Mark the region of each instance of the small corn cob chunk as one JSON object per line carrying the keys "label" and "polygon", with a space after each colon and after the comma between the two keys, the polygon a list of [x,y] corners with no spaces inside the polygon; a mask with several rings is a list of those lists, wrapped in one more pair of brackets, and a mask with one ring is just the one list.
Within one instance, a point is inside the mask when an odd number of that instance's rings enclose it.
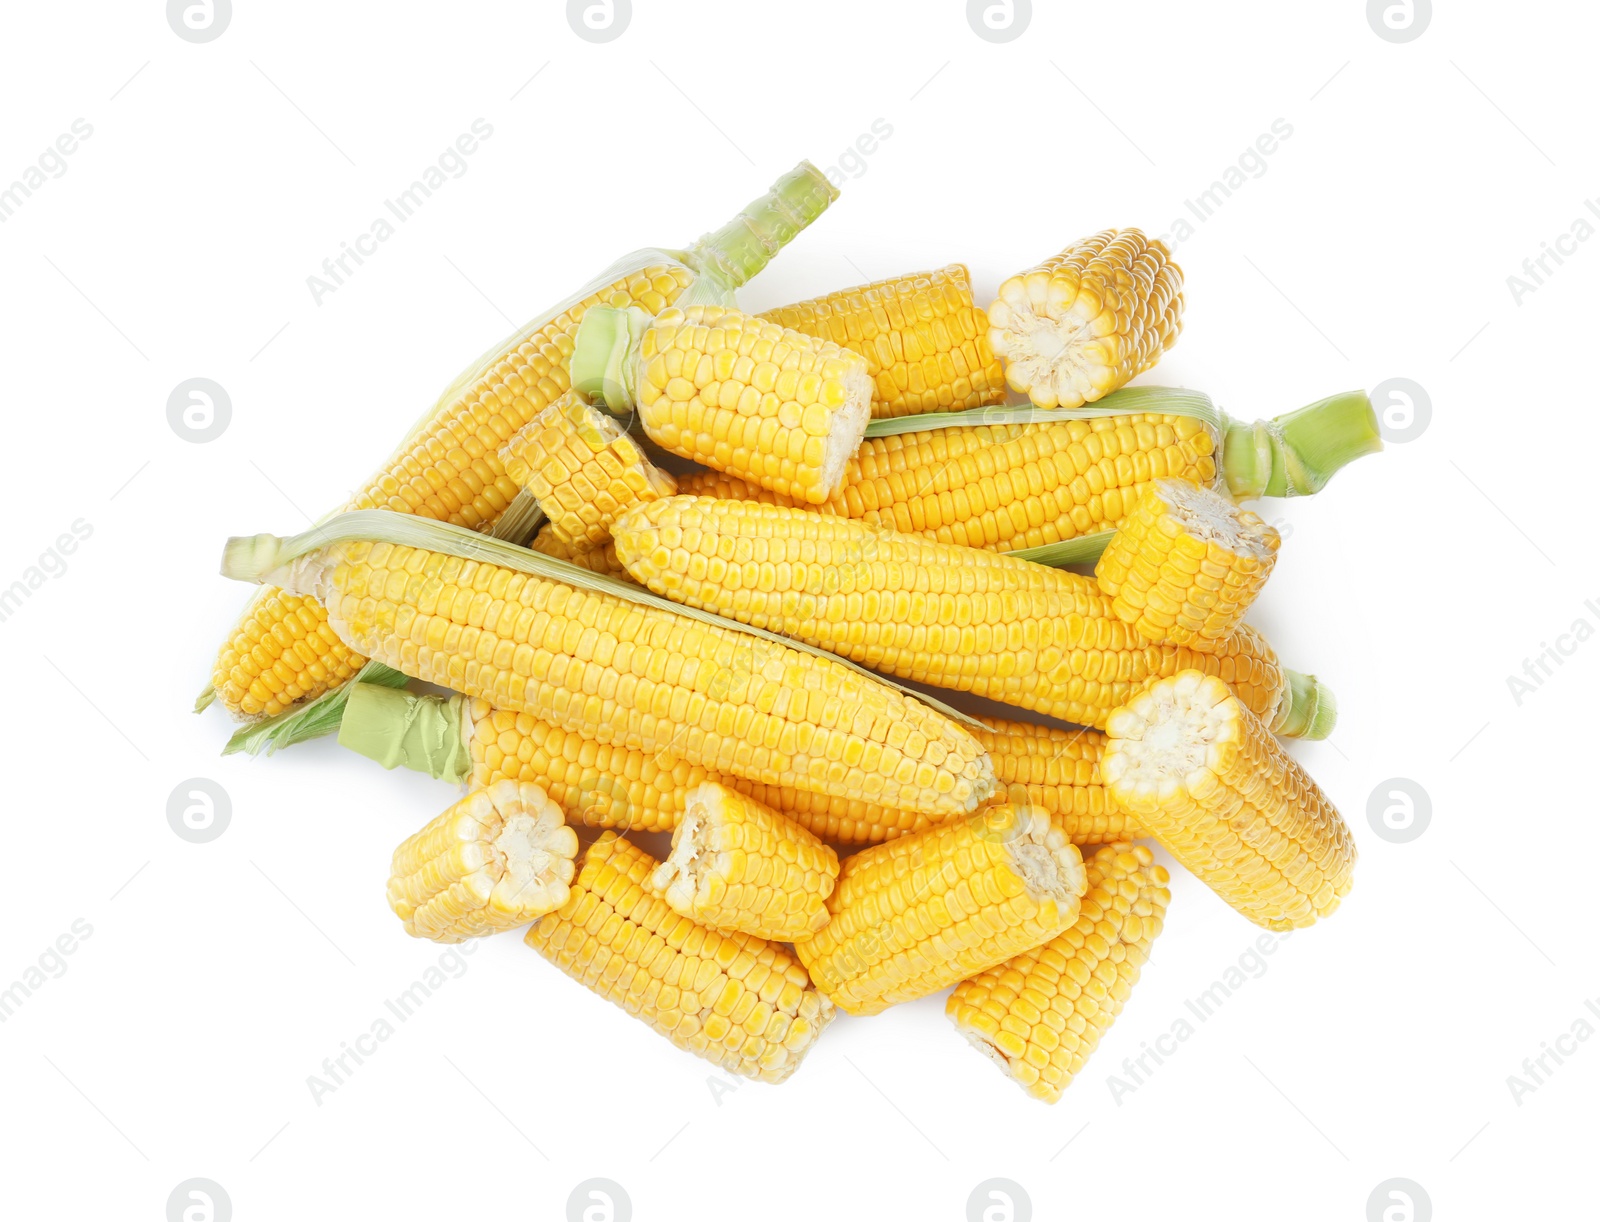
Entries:
{"label": "small corn cob chunk", "polygon": [[839,345],[865,356],[874,385],[871,414],[875,418],[965,409],[1003,402],[1006,394],[1004,372],[990,345],[988,316],[974,304],[968,270],[963,264],[953,264],[942,269],[874,282],[761,314],[759,318]]}
{"label": "small corn cob chunk", "polygon": [[[569,388],[568,359],[579,324],[589,309],[636,307],[655,313],[667,308],[698,282],[709,278],[726,287],[726,300],[839,194],[812,165],[803,162],[726,225],[704,236],[689,252],[646,251],[627,256],[584,289],[503,341],[463,372],[345,508],[394,510],[481,530],[491,528],[519,491],[500,463],[499,450],[508,439]],[[219,651],[213,670],[213,691],[232,715],[247,720],[274,716],[346,683],[366,662],[341,643],[326,641],[324,616],[314,600],[286,599],[269,589],[253,600]]]}
{"label": "small corn cob chunk", "polygon": [[1133,818],[1109,802],[1099,772],[1105,746],[1105,734],[1091,729],[1068,730],[982,717],[986,730],[974,730],[974,735],[987,751],[995,768],[998,785],[995,801],[1031,806],[1045,811],[1073,844],[1082,846],[1138,839],[1146,835]]}
{"label": "small corn cob chunk", "polygon": [[1281,540],[1278,532],[1256,515],[1212,491],[1177,480],[1152,481],[1109,542],[1094,571],[1098,586],[1110,599],[1113,613],[1151,640],[1210,652],[1225,645],[1271,574]]}
{"label": "small corn cob chunk", "polygon": [[1101,766],[1111,799],[1130,812],[1187,868],[1250,920],[1274,931],[1306,926],[1333,912],[1351,886],[1357,850],[1344,820],[1311,778],[1219,680],[1187,670],[1150,686],[1108,720],[1108,746]]}
{"label": "small corn cob chunk", "polygon": [[529,544],[531,550],[568,562],[601,574],[630,579],[626,569],[616,558],[614,546],[609,539],[603,544],[591,547],[572,545],[560,539],[548,522],[538,532]]}
{"label": "small corn cob chunk", "polygon": [[1300,693],[1259,634],[1244,626],[1209,654],[1149,642],[1110,612],[1109,601],[1090,578],[1010,556],[904,535],[795,508],[680,496],[631,507],[612,525],[617,556],[637,581],[665,597],[815,645],[898,678],[964,691],[1082,725],[1103,728],[1106,716],[1152,678],[1193,667],[1224,677],[1252,710],[1286,733],[1301,721],[1290,700]]}
{"label": "small corn cob chunk", "polygon": [[1183,309],[1182,274],[1163,242],[1147,239],[1139,229],[1112,229],[1078,241],[1059,254],[1001,283],[998,299],[989,308],[991,346],[1005,360],[1007,383],[1041,407],[1076,407],[1099,399],[1155,364],[1178,337]]}
{"label": "small corn cob chunk", "polygon": [[[761,637],[480,560],[393,542],[335,541],[344,519],[337,517],[292,540],[261,535],[229,542],[223,572],[320,598],[334,629],[347,644],[401,672],[624,750],[659,752],[766,785],[788,786],[942,816],[970,812],[994,790],[992,765],[971,735],[921,701],[833,661]],[[402,520],[395,536],[455,547],[458,534],[434,523]],[[515,558],[521,549],[488,538],[472,544],[474,555]]]}
{"label": "small corn cob chunk", "polygon": [[614,411],[636,408],[647,435],[663,449],[809,504],[821,504],[836,490],[870,416],[872,384],[865,359],[849,349],[719,306],[691,306],[650,316],[641,310],[591,310],[575,339],[572,365],[575,387],[600,398]]}
{"label": "small corn cob chunk", "polygon": [[1087,882],[1080,854],[1043,811],[1001,804],[963,819],[865,849],[843,860],[838,884],[828,902],[831,919],[817,934],[795,942],[795,952],[819,990],[850,1014],[873,1015],[893,1004],[926,996],[1054,937],[1076,920]]}
{"label": "small corn cob chunk", "polygon": [[811,935],[829,921],[826,903],[840,872],[837,854],[810,833],[769,808],[729,788],[708,782],[689,790],[673,839],[671,855],[655,871],[651,883],[674,910],[704,925],[784,941]]}
{"label": "small corn cob chunk", "polygon": [[1084,862],[1089,884],[1076,924],[1050,941],[958,984],[947,1002],[946,1012],[959,1031],[1033,1097],[1056,1103],[1121,1010],[1160,931],[1170,896],[1168,874],[1146,847],[1117,842],[1103,847]]}
{"label": "small corn cob chunk", "polygon": [[787,951],[753,935],[711,930],[673,911],[649,886],[658,862],[614,832],[606,832],[587,850],[567,903],[535,924],[526,934],[526,943],[574,979],[641,1020],[680,1047],[739,1075],[779,1083],[792,1073],[835,1013],[833,1003],[810,984],[805,972]]}
{"label": "small corn cob chunk", "polygon": [[564,822],[561,811],[536,784],[502,781],[469,794],[403,842],[394,852],[387,900],[411,936],[449,943],[519,927],[567,903],[578,846],[576,835]]}
{"label": "small corn cob chunk", "polygon": [[676,486],[672,476],[656,468],[615,419],[569,390],[508,440],[500,455],[510,480],[533,496],[549,520],[548,529],[569,546],[595,548],[609,541],[609,523],[628,505],[675,494]]}

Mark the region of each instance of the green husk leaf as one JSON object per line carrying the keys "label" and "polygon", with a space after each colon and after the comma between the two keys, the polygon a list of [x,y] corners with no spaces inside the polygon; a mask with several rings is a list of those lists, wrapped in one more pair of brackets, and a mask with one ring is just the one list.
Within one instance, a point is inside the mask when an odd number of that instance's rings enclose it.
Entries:
{"label": "green husk leaf", "polygon": [[314,700],[287,710],[273,717],[242,727],[232,735],[223,750],[222,755],[242,753],[251,755],[266,754],[338,731],[351,689],[356,684],[373,684],[390,688],[402,688],[410,681],[404,674],[376,661],[369,661],[350,682],[324,693]]}
{"label": "green husk leaf", "polygon": [[1052,567],[1064,567],[1093,564],[1097,562],[1116,531],[1101,531],[1050,544],[1002,553],[1013,558],[1021,559]]}
{"label": "green husk leaf", "polygon": [[1061,423],[1084,419],[1139,414],[1183,415],[1201,419],[1220,431],[1226,417],[1204,392],[1181,388],[1161,387],[1125,387],[1088,406],[1077,408],[1041,408],[1027,404],[984,407],[957,412],[932,413],[871,420],[866,428],[865,438],[874,438],[951,427],[968,427],[1019,424]]}

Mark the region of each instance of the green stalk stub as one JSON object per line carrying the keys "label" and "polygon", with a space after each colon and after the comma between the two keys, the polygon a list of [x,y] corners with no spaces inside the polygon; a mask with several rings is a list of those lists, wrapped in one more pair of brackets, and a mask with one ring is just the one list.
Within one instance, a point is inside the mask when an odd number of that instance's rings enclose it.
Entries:
{"label": "green stalk stub", "polygon": [[464,781],[472,766],[463,730],[464,696],[445,698],[418,695],[366,684],[356,684],[350,694],[338,730],[338,744],[379,762],[387,770],[401,765],[441,780]]}
{"label": "green stalk stub", "polygon": [[277,750],[327,735],[339,728],[347,700],[353,692],[369,687],[400,688],[409,681],[407,676],[381,663],[369,660],[355,678],[307,703],[295,706],[275,716],[242,727],[231,736],[222,753],[269,754]]}
{"label": "green stalk stub", "polygon": [[623,414],[635,404],[635,378],[640,341],[651,320],[649,315],[637,307],[620,308],[596,306],[586,312],[574,339],[574,349],[569,363],[571,383],[575,390],[617,414]]}
{"label": "green stalk stub", "polygon": [[1288,685],[1271,729],[1283,737],[1319,740],[1328,738],[1337,722],[1337,705],[1333,692],[1315,676],[1285,669]]}
{"label": "green stalk stub", "polygon": [[1375,411],[1365,390],[1339,393],[1272,420],[1248,423],[1227,419],[1223,431],[1222,469],[1227,486],[1236,499],[1309,495],[1321,491],[1335,472],[1354,459],[1383,449]]}
{"label": "green stalk stub", "polygon": [[826,210],[840,193],[819,170],[808,161],[802,161],[795,169],[781,177],[765,195],[752,202],[727,224],[699,239],[689,252],[689,264],[696,270],[737,289],[763,270],[772,257]]}

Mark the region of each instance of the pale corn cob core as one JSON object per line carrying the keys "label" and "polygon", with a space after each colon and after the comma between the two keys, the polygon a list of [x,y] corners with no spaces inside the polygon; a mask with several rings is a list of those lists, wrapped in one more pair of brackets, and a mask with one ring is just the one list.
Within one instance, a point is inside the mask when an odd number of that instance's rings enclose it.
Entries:
{"label": "pale corn cob core", "polygon": [[995,806],[964,819],[868,848],[846,858],[828,907],[833,917],[816,935],[795,942],[796,953],[818,988],[849,1014],[874,1014],[893,1004],[925,996],[1048,940],[1076,920],[1087,880],[1079,853],[1044,812],[1016,806]]}
{"label": "pale corn cob core", "polygon": [[766,785],[781,785],[939,815],[970,812],[994,790],[993,768],[972,735],[918,700],[837,664],[752,635],[479,561],[388,543],[353,542],[311,552],[268,576],[277,585],[321,598],[333,627],[347,644],[403,673],[624,749],[660,752]]}
{"label": "pale corn cob core", "polygon": [[1042,407],[1076,407],[1102,398],[1154,364],[1179,336],[1183,308],[1182,273],[1161,241],[1148,239],[1137,229],[1111,229],[1081,240],[1057,255],[1001,283],[998,299],[989,307],[990,341],[995,352],[1005,361],[1008,384]]}
{"label": "pale corn cob core", "polygon": [[718,932],[676,913],[649,886],[657,861],[613,832],[606,832],[587,850],[567,903],[535,924],[526,934],[526,943],[573,978],[641,1020],[680,1047],[739,1075],[776,1083],[788,1078],[836,1012],[833,1003],[814,988],[796,960],[780,947],[749,934]]}
{"label": "pale corn cob core", "polygon": [[962,1034],[1034,1097],[1054,1103],[1081,1068],[1121,1010],[1160,931],[1170,897],[1168,871],[1155,864],[1149,848],[1123,843],[1106,845],[1084,862],[1089,882],[1076,924],[1050,941],[956,985],[945,1011]]}
{"label": "pale corn cob core", "polygon": [[[521,331],[447,389],[429,416],[345,508],[394,510],[477,529],[489,529],[519,491],[500,462],[499,449],[539,412],[569,389],[567,361],[584,312],[595,306],[640,307],[655,314],[675,301],[693,283],[693,273],[685,265],[662,263],[634,271],[586,297],[543,325]],[[345,683],[367,661],[340,642],[326,641],[324,611],[313,599],[284,599],[269,589],[252,602],[218,654],[212,684],[222,704],[238,718],[271,717]]]}
{"label": "pale corn cob core", "polygon": [[573,547],[596,548],[609,541],[609,524],[628,505],[674,494],[676,487],[671,475],[656,468],[616,419],[569,390],[510,438],[500,453],[509,479],[533,495],[549,520],[547,529]]}
{"label": "pale corn cob core", "polygon": [[874,387],[870,414],[875,418],[967,409],[1005,401],[1005,374],[988,341],[989,322],[985,312],[974,304],[968,270],[959,263],[941,269],[878,281],[760,314],[759,318],[839,345],[865,356]]}
{"label": "pale corn cob core", "polygon": [[754,800],[715,783],[704,783],[686,793],[684,810],[673,838],[671,854],[653,874],[652,885],[674,910],[712,927],[783,941],[810,935],[829,921],[825,900],[834,888],[840,867],[836,853],[810,833]]}
{"label": "pale corn cob core", "polygon": [[538,531],[528,546],[532,550],[579,566],[601,574],[628,578],[627,569],[616,559],[614,546],[608,537],[605,543],[592,547],[575,545],[562,540],[548,523]]}
{"label": "pale corn cob core", "polygon": [[500,781],[488,788],[473,791],[405,841],[394,851],[387,900],[411,936],[449,943],[519,927],[566,903],[578,848],[576,834],[564,823],[561,811],[537,784]]}
{"label": "pale corn cob core", "polygon": [[[960,426],[865,440],[847,464],[840,488],[817,511],[970,547],[1006,551],[1042,546],[1117,527],[1149,480],[1168,476],[1209,487],[1218,481],[1221,439],[1214,426],[1194,416],[1131,414],[1044,424]],[[719,474],[680,477],[678,492],[783,504],[800,503]]]}
{"label": "pale corn cob core", "polygon": [[805,503],[820,504],[834,492],[869,420],[872,384],[864,357],[836,345],[717,305],[664,311],[648,325],[640,341],[636,394],[640,419],[651,439],[668,451],[740,477]]}
{"label": "pale corn cob core", "polygon": [[1281,540],[1278,532],[1259,517],[1210,490],[1175,480],[1158,480],[1146,486],[1133,511],[1119,527],[1096,566],[1095,576],[1100,589],[1111,598],[1112,612],[1153,641],[1182,645],[1208,652],[1222,644],[1239,625],[1272,572]]}
{"label": "pale corn cob core", "polygon": [[1216,679],[1188,670],[1153,685],[1108,719],[1108,747],[1101,767],[1112,800],[1132,813],[1184,866],[1255,923],[1276,930],[1305,926],[1334,911],[1351,886],[1357,850],[1346,824],[1322,791],[1261,723]]}
{"label": "pale corn cob core", "polygon": [[633,506],[612,525],[617,556],[637,581],[664,597],[809,643],[899,678],[967,692],[1085,726],[1103,727],[1106,716],[1150,679],[1193,667],[1225,678],[1254,711],[1275,721],[1286,686],[1284,671],[1259,635],[1243,628],[1207,654],[1149,642],[1116,617],[1091,578],[1008,556],[874,528],[859,522],[774,505],[681,496]]}

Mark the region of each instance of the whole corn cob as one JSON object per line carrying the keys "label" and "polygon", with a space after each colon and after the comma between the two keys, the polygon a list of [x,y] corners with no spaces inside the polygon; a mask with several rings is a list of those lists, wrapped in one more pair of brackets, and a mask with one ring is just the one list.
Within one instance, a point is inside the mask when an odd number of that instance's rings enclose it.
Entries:
{"label": "whole corn cob", "polygon": [[[966,546],[1005,551],[1045,546],[1118,527],[1149,480],[1171,478],[1220,489],[1235,499],[1313,494],[1345,463],[1382,447],[1375,414],[1364,391],[1341,394],[1277,418],[1248,424],[1227,418],[1194,392],[1145,387],[1125,389],[1100,409],[1193,406],[1197,414],[1133,410],[1050,423],[980,423],[988,413],[973,413],[969,422],[885,436],[868,436],[847,464],[839,489],[816,511]],[[720,474],[680,476],[678,492],[786,504],[800,503]]]}
{"label": "whole corn cob", "polygon": [[1056,1103],[1121,1010],[1160,931],[1170,896],[1167,870],[1155,864],[1149,848],[1120,843],[1105,846],[1084,862],[1089,884],[1076,924],[1050,941],[957,984],[945,1008],[958,1030],[1032,1096]]}
{"label": "whole corn cob", "polygon": [[731,789],[708,781],[687,792],[683,813],[673,836],[672,853],[652,875],[652,884],[674,910],[705,925],[782,941],[810,935],[829,921],[825,901],[834,888],[840,868],[837,853],[808,832],[772,810]]}
{"label": "whole corn cob", "polygon": [[412,936],[450,943],[522,926],[566,903],[578,846],[576,835],[564,822],[561,811],[536,784],[501,781],[488,788],[473,791],[405,841],[394,852],[388,889],[388,902]]}
{"label": "whole corn cob", "polygon": [[[609,594],[580,589],[517,569],[432,549],[452,548],[524,565],[527,551],[439,524],[395,515],[345,515],[287,541],[268,535],[230,541],[223,573],[319,597],[342,640],[395,670],[625,749],[663,753],[763,784],[790,786],[937,815],[970,812],[994,789],[992,767],[973,737],[927,705],[849,668],[761,636]],[[406,543],[355,541],[374,533]]]}
{"label": "whole corn cob", "polygon": [[870,415],[876,418],[965,409],[1003,402],[1006,393],[1003,368],[990,347],[988,317],[974,303],[967,268],[959,263],[938,270],[882,280],[762,313],[759,318],[839,345],[865,356],[874,385]]}
{"label": "whole corn cob", "polygon": [[1153,365],[1179,336],[1183,307],[1182,274],[1163,242],[1147,239],[1139,229],[1107,230],[1076,242],[1057,255],[1001,283],[998,299],[989,308],[991,346],[1005,360],[1007,383],[1042,407],[1076,407],[1102,398]]}
{"label": "whole corn cob", "polygon": [[636,408],[647,435],[667,451],[732,474],[805,503],[820,504],[835,491],[869,419],[872,384],[865,359],[846,348],[719,306],[693,306],[650,315],[642,310],[601,309],[590,311],[573,342],[573,385],[617,411]]}
{"label": "whole corn cob", "polygon": [[1258,633],[1243,627],[1208,654],[1149,642],[1115,616],[1092,579],[1032,562],[779,506],[681,496],[633,506],[612,525],[617,556],[637,581],[665,597],[813,644],[899,678],[968,692],[1086,726],[1103,727],[1107,716],[1151,678],[1193,667],[1224,677],[1247,705],[1281,731],[1303,728],[1303,719],[1287,698],[1300,694]]}
{"label": "whole corn cob", "polygon": [[1270,576],[1281,540],[1276,529],[1212,491],[1177,480],[1157,480],[1147,485],[1133,509],[1109,542],[1094,571],[1098,586],[1110,599],[1113,613],[1151,640],[1208,652],[1225,645]]}
{"label": "whole corn cob", "polygon": [[1111,798],[1134,815],[1188,869],[1255,923],[1276,930],[1305,926],[1334,911],[1351,886],[1356,852],[1348,827],[1319,788],[1262,724],[1219,681],[1192,670],[1154,683],[1108,720],[1108,746],[1101,766]]}
{"label": "whole corn cob", "polygon": [[549,520],[548,529],[570,546],[595,548],[609,541],[609,525],[620,511],[632,504],[674,494],[677,488],[671,475],[656,468],[614,418],[569,390],[511,437],[499,453],[510,480],[535,498]]}
{"label": "whole corn cob", "polygon": [[925,996],[1051,938],[1076,921],[1086,882],[1081,856],[1043,812],[1008,805],[991,807],[967,818],[868,848],[845,859],[837,886],[827,904],[832,918],[817,934],[795,942],[795,952],[819,990],[850,1014],[875,1014],[893,1004]]}
{"label": "whole corn cob", "polygon": [[[500,446],[569,388],[568,361],[574,336],[588,309],[635,307],[656,313],[689,296],[731,303],[732,293],[825,209],[838,193],[814,167],[804,162],[722,228],[705,236],[689,251],[645,250],[623,258],[583,289],[482,356],[457,379],[346,508],[383,508],[484,530],[491,528],[519,491],[500,463]],[[269,589],[254,599],[219,651],[213,671],[213,692],[230,712],[241,718],[271,717],[347,682],[366,661],[327,634],[319,606]]]}
{"label": "whole corn cob", "polygon": [[605,543],[591,547],[576,546],[561,540],[548,522],[538,532],[529,544],[531,550],[568,562],[601,574],[628,578],[627,570],[616,560],[614,547],[608,539]]}
{"label": "whole corn cob", "polygon": [[754,936],[710,930],[677,913],[648,886],[658,862],[613,832],[604,833],[587,851],[565,906],[539,920],[526,934],[526,942],[565,973],[652,1027],[680,1047],[735,1073],[768,1082],[781,1082],[792,1073],[836,1011],[831,1001],[810,985],[805,972],[785,950]]}
{"label": "whole corn cob", "polygon": [[[569,823],[646,832],[671,832],[677,825],[692,789],[711,781],[754,799],[822,839],[845,844],[874,843],[929,827],[940,820],[855,799],[837,798],[778,785],[768,786],[690,765],[668,753],[627,750],[557,728],[528,714],[496,709],[480,699],[419,695],[361,683],[353,685],[339,734],[340,744],[391,767],[401,765],[436,777],[486,787],[505,779],[537,783],[562,808]],[[994,800],[1044,809],[1073,844],[1095,844],[1144,836],[1132,818],[1109,804],[1098,772],[1105,736],[1093,730],[1069,731],[986,718],[984,728],[971,731],[992,761],[999,787]]]}

